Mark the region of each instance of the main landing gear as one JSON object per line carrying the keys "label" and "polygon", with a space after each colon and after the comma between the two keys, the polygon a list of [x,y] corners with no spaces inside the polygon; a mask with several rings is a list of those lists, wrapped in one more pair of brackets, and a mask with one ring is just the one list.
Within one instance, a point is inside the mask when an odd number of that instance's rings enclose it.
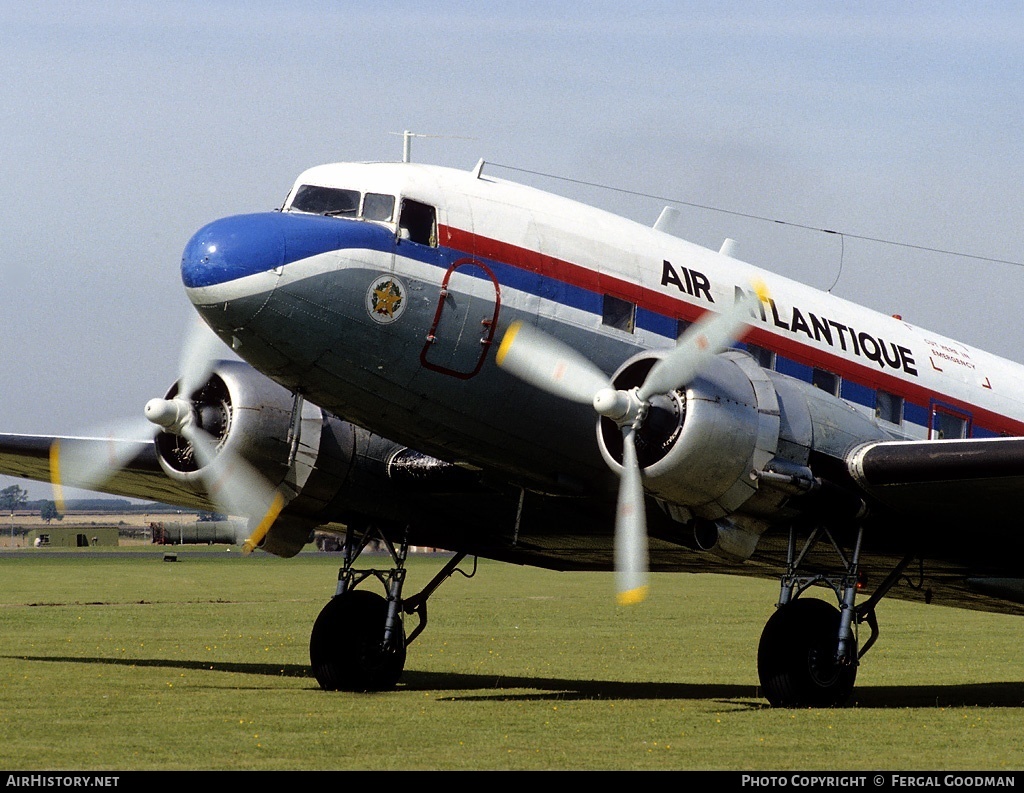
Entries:
{"label": "main landing gear", "polygon": [[[456,554],[422,591],[403,600],[402,593],[406,573],[405,564],[408,552],[407,537],[397,547],[378,530],[368,527],[358,531],[350,528],[346,535],[343,566],[340,570],[336,594],[321,611],[314,624],[310,640],[310,656],[313,673],[322,689],[346,691],[378,691],[393,688],[401,678],[406,658],[406,647],[425,629],[427,620],[426,601],[439,585],[455,572],[466,554]],[[377,540],[387,549],[392,566],[386,570],[371,569],[357,570],[352,566],[372,540]],[[372,576],[384,586],[385,596],[356,586]],[[404,615],[416,614],[420,621],[407,637],[404,628]],[[475,565],[472,573],[459,572],[469,577],[475,574]]]}
{"label": "main landing gear", "polygon": [[[800,553],[796,554],[795,529],[790,531],[786,573],[781,578],[781,590],[777,608],[763,630],[758,649],[758,672],[763,693],[771,705],[778,707],[835,707],[845,705],[852,694],[860,659],[877,640],[878,630],[875,607],[897,581],[914,557],[910,555],[904,558],[863,604],[854,605],[860,582],[859,567],[863,527],[858,527],[852,555],[848,558],[827,528],[817,528],[812,531]],[[798,571],[812,548],[826,539],[840,558],[843,571],[838,577],[819,573],[800,575]],[[825,584],[835,592],[839,604],[838,609],[823,600],[801,596],[814,584]],[[872,633],[859,652],[855,627],[863,622],[868,623]]]}

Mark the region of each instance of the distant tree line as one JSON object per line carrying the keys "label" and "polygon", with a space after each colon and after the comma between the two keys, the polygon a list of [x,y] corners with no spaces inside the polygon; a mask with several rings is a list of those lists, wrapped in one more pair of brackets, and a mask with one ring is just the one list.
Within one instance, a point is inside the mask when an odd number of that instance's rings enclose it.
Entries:
{"label": "distant tree line", "polygon": [[[81,499],[65,499],[64,508],[66,512],[76,511],[93,512],[126,513],[146,514],[157,513],[166,513],[173,514],[184,511],[189,512],[195,511],[175,506],[154,502],[136,504],[124,499],[96,498],[85,498]],[[41,509],[48,501],[42,500],[25,501],[17,510],[33,510]],[[3,508],[3,501],[0,499],[0,512]]]}
{"label": "distant tree line", "polygon": [[[173,514],[192,511],[157,502],[133,503],[127,499],[107,498],[99,498],[65,499],[64,512],[77,511],[81,512],[145,514]],[[60,513],[54,500],[43,499],[28,501],[28,491],[16,485],[0,489],[0,514],[29,511],[33,512],[38,511],[42,519],[48,523],[52,520],[62,520],[64,515]],[[204,513],[204,520],[217,520],[223,518],[215,513]]]}

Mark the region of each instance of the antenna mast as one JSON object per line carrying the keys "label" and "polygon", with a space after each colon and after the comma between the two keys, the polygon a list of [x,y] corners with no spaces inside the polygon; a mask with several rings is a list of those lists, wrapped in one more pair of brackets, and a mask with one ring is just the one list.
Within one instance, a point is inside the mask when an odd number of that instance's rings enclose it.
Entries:
{"label": "antenna mast", "polygon": [[406,129],[403,134],[403,163],[409,163],[411,160],[411,139],[415,134]]}
{"label": "antenna mast", "polygon": [[473,138],[447,135],[436,135],[415,133],[406,129],[403,133],[389,133],[392,134],[401,134],[403,138],[403,157],[402,162],[407,163],[411,162],[411,142],[412,138],[443,138],[465,140],[473,140]]}

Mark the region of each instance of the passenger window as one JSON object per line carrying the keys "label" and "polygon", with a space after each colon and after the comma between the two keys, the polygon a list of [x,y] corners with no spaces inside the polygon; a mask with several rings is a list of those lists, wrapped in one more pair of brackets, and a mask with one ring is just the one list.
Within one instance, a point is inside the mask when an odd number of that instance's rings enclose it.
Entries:
{"label": "passenger window", "polygon": [[875,412],[876,418],[898,425],[902,423],[904,402],[903,398],[884,391],[878,390],[876,394]]}
{"label": "passenger window", "polygon": [[835,396],[839,395],[840,379],[836,374],[821,369],[814,368],[812,375],[812,385]]}
{"label": "passenger window", "polygon": [[609,295],[604,295],[603,304],[603,325],[632,333],[635,327],[635,304],[625,300]]}
{"label": "passenger window", "polygon": [[290,207],[294,210],[325,215],[355,217],[359,210],[360,195],[359,191],[311,185],[303,185],[297,190]]}
{"label": "passenger window", "polygon": [[962,439],[967,437],[967,418],[944,412],[939,409],[933,409],[932,418],[931,439]]}
{"label": "passenger window", "polygon": [[436,224],[436,213],[434,207],[411,199],[402,199],[399,227],[402,238],[421,244],[435,247],[437,243]]}
{"label": "passenger window", "polygon": [[678,340],[693,323],[689,321],[681,318],[677,320],[676,339]]}
{"label": "passenger window", "polygon": [[395,200],[394,196],[374,193],[367,193],[364,199],[362,216],[368,220],[389,222],[393,220]]}

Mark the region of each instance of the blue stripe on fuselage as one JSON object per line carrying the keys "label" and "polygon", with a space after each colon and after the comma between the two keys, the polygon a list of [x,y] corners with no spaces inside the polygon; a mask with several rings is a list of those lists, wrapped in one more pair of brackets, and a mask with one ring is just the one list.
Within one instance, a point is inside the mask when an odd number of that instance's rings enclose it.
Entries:
{"label": "blue stripe on fuselage", "polygon": [[[391,228],[367,221],[287,212],[267,212],[229,217],[212,222],[198,231],[187,244],[182,259],[182,280],[187,287],[211,286],[273,269],[323,253],[346,250],[372,250],[390,253],[445,270],[460,259],[469,258],[487,265],[502,286],[539,297],[547,301],[598,315],[603,312],[603,295],[591,289],[568,282],[521,264],[504,262],[448,247],[434,247],[396,238]],[[679,334],[679,324],[676,319],[638,305],[636,312],[636,326],[671,340]],[[874,389],[844,379],[842,395],[847,401],[874,408]],[[807,382],[811,381],[812,367],[780,355],[776,359],[775,370]],[[907,423],[928,426],[927,409],[907,401],[904,418]],[[489,277],[475,268],[466,268],[467,276],[484,279]],[[973,435],[986,433],[983,428],[975,427]]]}
{"label": "blue stripe on fuselage", "polygon": [[[466,253],[449,248],[428,246],[405,240],[398,242],[390,228],[366,221],[283,212],[269,212],[227,217],[213,222],[199,230],[185,246],[181,268],[183,284],[188,288],[212,286],[277,268],[318,254],[349,249],[364,249],[399,253],[402,257],[446,269]],[[585,311],[600,314],[602,310],[602,296],[584,288],[512,264],[481,258],[504,286]],[[638,315],[638,324],[674,338],[666,323],[655,321],[652,312],[640,311]],[[483,274],[469,270],[471,276],[483,278]]]}
{"label": "blue stripe on fuselage", "polygon": [[[188,288],[212,286],[277,268],[318,254],[348,249],[366,249],[399,254],[403,257],[445,269],[467,254],[450,248],[426,246],[406,240],[398,242],[390,228],[366,221],[284,212],[268,212],[222,218],[203,227],[188,242],[183,253],[181,269],[183,282]],[[585,288],[512,264],[480,257],[504,286],[590,313],[602,313],[602,295]],[[636,325],[669,338],[676,337],[675,321],[638,307]],[[483,274],[469,269],[470,276],[484,278]]]}

